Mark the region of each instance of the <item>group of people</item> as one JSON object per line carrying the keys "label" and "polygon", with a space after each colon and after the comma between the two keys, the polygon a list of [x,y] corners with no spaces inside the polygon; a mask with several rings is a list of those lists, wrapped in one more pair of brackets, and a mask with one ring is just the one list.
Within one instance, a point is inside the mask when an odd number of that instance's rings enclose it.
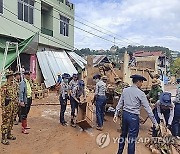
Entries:
{"label": "group of people", "polygon": [[[139,131],[139,127],[140,117],[139,119],[140,110],[141,106],[143,106],[147,112],[153,124],[152,130],[152,136],[154,137],[158,137],[160,128],[159,125],[162,124],[166,127],[171,131],[172,135],[178,139],[180,139],[180,79],[177,79],[177,90],[176,97],[174,101],[172,99],[171,93],[162,91],[161,82],[159,82],[158,78],[154,78],[152,82],[152,88],[148,94],[147,96],[141,89],[143,82],[143,81],[147,81],[147,79],[140,75],[133,75],[131,76],[133,84],[131,87],[129,87],[124,89],[122,93],[115,112],[113,121],[116,123],[119,115],[119,111],[122,110],[122,132],[120,136],[120,140],[119,145],[118,154],[122,154],[125,145],[125,141],[128,135],[128,154],[134,154],[135,152],[135,147],[136,139],[138,136]],[[150,103],[152,107],[153,106],[151,109],[150,105]]]}
{"label": "group of people", "polygon": [[[67,105],[67,101],[70,100],[71,108],[71,125],[72,127],[76,127],[76,118],[78,111],[78,105],[83,102],[80,102],[86,99],[85,89],[85,85],[83,80],[79,80],[78,78],[78,74],[73,74],[72,78],[69,74],[65,73],[61,76],[59,73],[58,78],[58,80],[56,86],[58,89],[60,105],[61,106],[60,111],[60,122],[63,126],[67,126],[67,121],[66,121],[64,116],[66,109]],[[80,101],[80,97],[82,96],[82,98]]]}
{"label": "group of people", "polygon": [[[159,124],[162,123],[172,132],[172,135],[179,139],[180,137],[180,79],[177,79],[177,92],[176,97],[173,102],[171,98],[171,93],[163,91],[160,82],[155,78],[153,79],[152,84],[152,88],[147,95],[141,90],[141,88],[143,81],[147,81],[147,79],[140,75],[131,75],[133,85],[129,87],[123,84],[122,80],[118,79],[116,81],[116,90],[121,96],[118,103],[114,116],[113,121],[116,122],[119,116],[119,112],[121,111],[122,120],[122,124],[120,140],[118,154],[122,154],[127,136],[130,141],[128,144],[128,154],[135,154],[135,142],[139,132],[139,120],[140,109],[142,105],[147,112],[153,124],[152,131],[152,136],[157,138],[159,129]],[[22,134],[28,134],[27,129],[31,129],[27,125],[27,119],[28,115],[32,102],[32,85],[30,77],[30,71],[24,71],[22,75],[20,72],[15,72],[9,71],[5,74],[7,79],[6,83],[2,85],[1,90],[2,121],[1,129],[2,133],[2,138],[1,143],[7,145],[9,144],[9,140],[15,140],[16,138],[12,133],[13,125],[19,122],[23,123],[22,124]],[[70,100],[71,110],[71,126],[76,128],[76,118],[78,111],[78,105],[86,100],[85,85],[84,80],[79,80],[77,74],[73,74],[72,77],[69,74],[65,73],[61,75],[59,74],[56,86],[58,89],[60,105],[60,122],[63,126],[67,126],[67,122],[65,119],[65,113],[67,105],[67,101]],[[97,125],[96,129],[102,131],[103,129],[105,110],[106,101],[107,81],[107,76],[96,75],[92,77],[96,84],[95,89],[94,99],[93,103],[95,104],[96,108],[96,121]],[[152,108],[150,107],[150,103],[154,107]],[[19,117],[17,122],[17,116]]]}
{"label": "group of people", "polygon": [[[10,145],[9,140],[16,140],[16,138],[12,133],[13,125],[18,125],[19,122],[23,123],[22,124],[22,133],[24,134],[28,134],[27,129],[31,129],[27,126],[27,118],[32,102],[32,94],[30,78],[30,72],[28,71],[24,71],[22,75],[20,72],[7,71],[5,74],[7,81],[2,85],[1,90],[1,97],[2,117],[2,123],[1,127],[2,137],[1,143],[5,145]],[[20,118],[17,120],[18,116]]]}

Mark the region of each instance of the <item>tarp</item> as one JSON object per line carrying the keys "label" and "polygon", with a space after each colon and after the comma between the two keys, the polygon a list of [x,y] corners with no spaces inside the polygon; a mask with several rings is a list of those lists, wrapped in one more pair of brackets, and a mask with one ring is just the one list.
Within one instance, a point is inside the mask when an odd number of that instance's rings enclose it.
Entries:
{"label": "tarp", "polygon": [[[8,50],[8,54],[6,60],[5,69],[6,69],[16,60],[17,56],[16,51],[16,47],[14,46],[10,46]],[[19,53],[21,53],[26,50],[28,46],[32,41],[36,35],[36,34],[34,35],[29,38],[25,40],[20,43],[19,42],[18,48],[19,46]],[[4,53],[6,46],[6,42],[2,40],[0,42],[0,72],[2,71],[2,67],[4,55]]]}
{"label": "tarp", "polygon": [[72,59],[83,69],[84,69],[86,64],[87,64],[87,61],[83,58],[74,52],[67,52]]}
{"label": "tarp", "polygon": [[64,74],[62,73],[67,73],[71,75],[74,75],[72,74],[77,73],[77,71],[69,58],[66,52],[64,50],[63,52],[61,51],[57,52],[53,51],[43,51],[41,52],[37,52],[37,56],[40,67],[43,75],[45,84],[47,88],[53,86],[54,86],[57,81],[57,74],[59,73]]}

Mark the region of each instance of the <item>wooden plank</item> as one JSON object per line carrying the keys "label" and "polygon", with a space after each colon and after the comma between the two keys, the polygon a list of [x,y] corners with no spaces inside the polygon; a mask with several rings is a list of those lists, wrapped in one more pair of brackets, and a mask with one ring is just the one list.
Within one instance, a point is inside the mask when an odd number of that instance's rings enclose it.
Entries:
{"label": "wooden plank", "polygon": [[88,106],[88,103],[84,103],[78,106],[78,111],[77,120],[76,124],[82,128],[83,129],[92,128],[93,124],[93,108],[92,106]]}

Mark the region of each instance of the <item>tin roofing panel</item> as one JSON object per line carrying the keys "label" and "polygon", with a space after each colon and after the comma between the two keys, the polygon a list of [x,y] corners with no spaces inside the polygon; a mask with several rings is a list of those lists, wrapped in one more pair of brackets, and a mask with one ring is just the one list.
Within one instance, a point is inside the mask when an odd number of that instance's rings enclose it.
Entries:
{"label": "tin roofing panel", "polygon": [[87,62],[85,59],[74,52],[68,52],[69,56],[79,65],[82,69],[86,67],[84,66],[88,63]]}
{"label": "tin roofing panel", "polygon": [[61,52],[49,51],[45,51],[41,52],[37,52],[37,55],[39,63],[43,76],[45,80],[46,87],[54,86],[57,80],[57,74],[59,73],[64,74],[62,73],[67,73],[71,75],[75,74],[73,73],[78,73],[68,56],[65,51]]}

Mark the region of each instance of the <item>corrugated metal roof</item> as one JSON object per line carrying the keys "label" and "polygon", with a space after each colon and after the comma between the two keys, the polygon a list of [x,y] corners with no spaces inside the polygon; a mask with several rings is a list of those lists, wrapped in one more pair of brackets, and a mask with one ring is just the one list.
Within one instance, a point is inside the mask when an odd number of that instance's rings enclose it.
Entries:
{"label": "corrugated metal roof", "polygon": [[69,56],[79,65],[82,69],[86,67],[85,66],[87,63],[87,61],[83,58],[74,52],[68,52]]}
{"label": "corrugated metal roof", "polygon": [[151,52],[147,51],[149,52],[145,51],[136,51],[133,55],[136,57],[142,57],[153,56],[157,56],[161,57],[165,55],[161,52],[163,51],[153,51]]}
{"label": "corrugated metal roof", "polygon": [[67,73],[71,75],[75,74],[73,73],[78,73],[68,56],[65,51],[61,52],[47,51],[45,51],[41,52],[37,52],[37,55],[39,63],[43,76],[45,80],[44,82],[45,82],[46,87],[54,86],[57,80],[57,74],[59,73],[64,74],[62,73]]}
{"label": "corrugated metal roof", "polygon": [[105,60],[105,62],[110,62],[106,55],[94,55],[93,58],[93,65],[96,66],[100,64],[101,62]]}

